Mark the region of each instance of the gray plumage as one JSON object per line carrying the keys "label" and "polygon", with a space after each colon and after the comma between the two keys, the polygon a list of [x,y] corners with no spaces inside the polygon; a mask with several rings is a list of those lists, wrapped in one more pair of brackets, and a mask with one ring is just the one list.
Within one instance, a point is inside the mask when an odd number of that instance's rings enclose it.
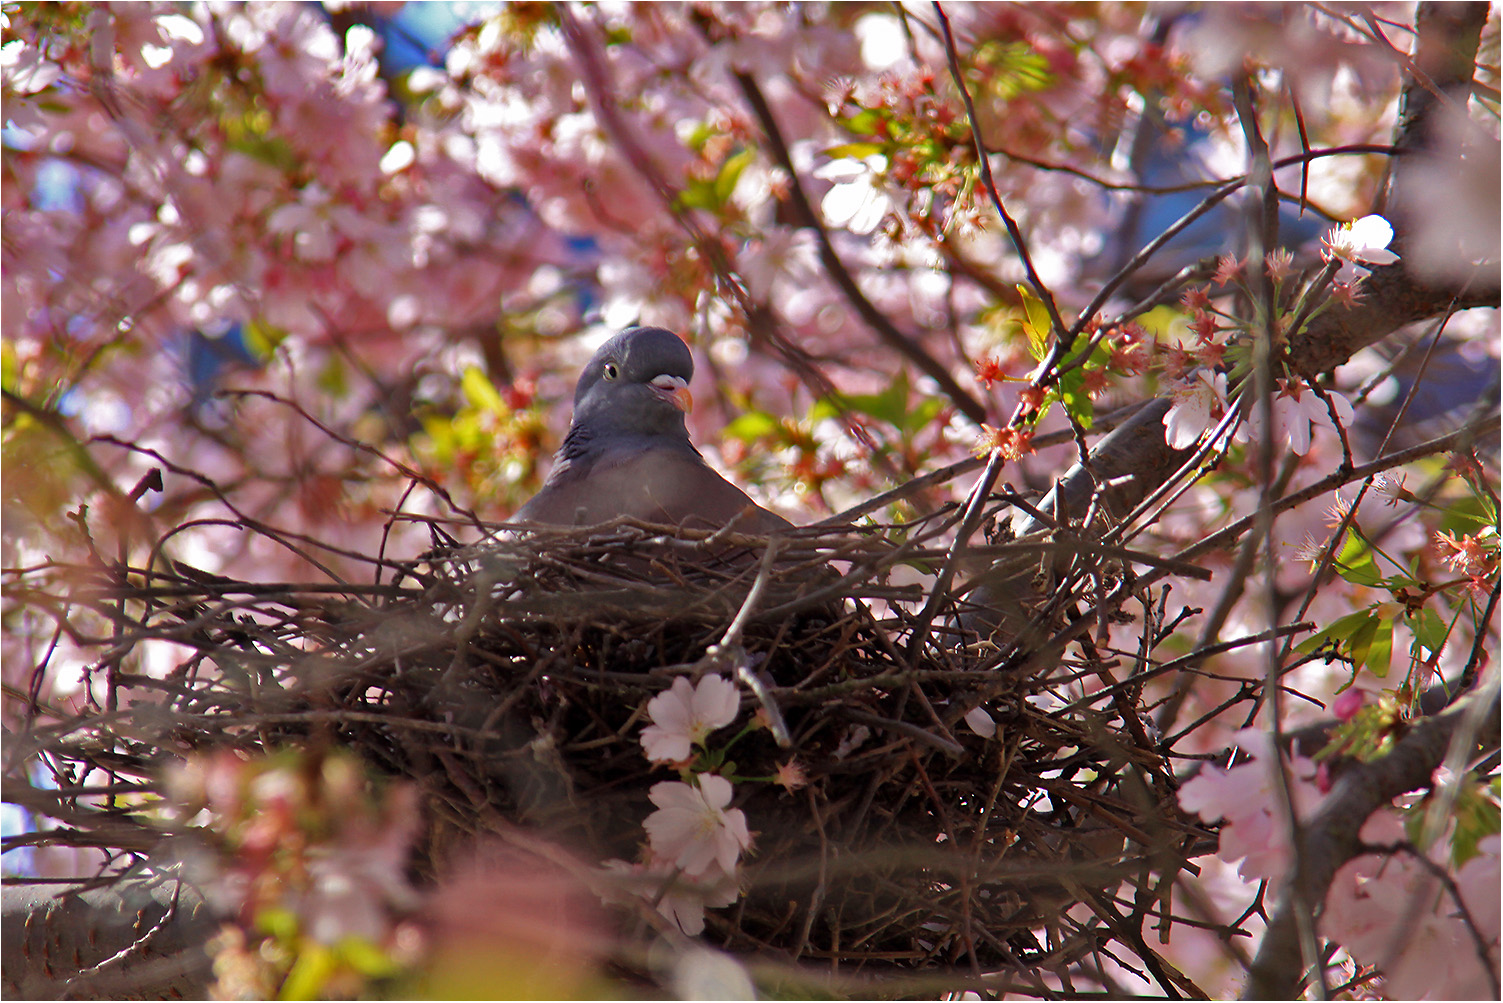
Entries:
{"label": "gray plumage", "polygon": [[690,440],[685,421],[687,387],[695,369],[689,348],[675,334],[660,328],[631,327],[604,343],[585,367],[576,386],[572,424],[555,458],[555,464],[538,494],[517,511],[512,521],[562,525],[595,525],[624,515],[650,522],[705,528],[723,526],[736,518],[736,528],[752,533],[766,533],[792,526],[787,520],[755,504],[746,494],[708,466]]}

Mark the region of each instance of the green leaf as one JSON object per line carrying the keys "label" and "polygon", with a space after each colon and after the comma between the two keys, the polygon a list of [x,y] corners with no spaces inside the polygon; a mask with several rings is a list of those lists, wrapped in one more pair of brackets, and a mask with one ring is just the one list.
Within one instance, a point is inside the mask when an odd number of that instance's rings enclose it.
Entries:
{"label": "green leaf", "polygon": [[679,209],[692,208],[710,211],[718,208],[719,204],[715,192],[715,187],[713,182],[702,180],[693,180],[678,194],[674,205]]}
{"label": "green leaf", "polygon": [[1432,653],[1438,653],[1444,644],[1449,632],[1446,622],[1435,610],[1423,608],[1406,616],[1406,623],[1415,637],[1416,643]]}
{"label": "green leaf", "polygon": [[467,399],[473,407],[488,410],[498,415],[510,414],[510,410],[488,376],[478,366],[470,365],[465,368],[461,378],[461,388]]}
{"label": "green leaf", "polygon": [[292,910],[283,907],[271,906],[259,910],[254,916],[254,928],[277,941],[290,942],[297,937],[300,924],[298,917]]}
{"label": "green leaf", "polygon": [[750,149],[745,149],[727,158],[717,175],[714,185],[714,191],[717,201],[717,208],[728,202],[743,171],[752,162],[754,155]]}
{"label": "green leaf", "polygon": [[1027,43],[1019,41],[994,41],[982,42],[975,51],[974,60],[980,66],[988,67],[993,71],[985,81],[998,96],[1004,99],[1012,99],[1024,93],[1046,89],[1053,81],[1047,57],[1031,48]]}
{"label": "green leaf", "polygon": [[1051,323],[1048,311],[1045,305],[1026,285],[1018,284],[1017,288],[1020,294],[1025,310],[1024,330],[1029,340],[1031,353],[1036,360],[1043,360],[1047,353],[1051,329]]}
{"label": "green leaf", "polygon": [[1342,578],[1354,584],[1375,587],[1381,583],[1382,577],[1373,556],[1372,549],[1354,528],[1346,534],[1342,549],[1335,562],[1338,573]]}
{"label": "green leaf", "polygon": [[362,937],[350,936],[341,940],[337,946],[337,953],[339,958],[364,975],[373,978],[383,978],[397,974],[402,968],[388,953],[375,944]]}
{"label": "green leaf", "polygon": [[1369,671],[1379,678],[1386,678],[1391,667],[1394,620],[1387,618],[1375,620],[1374,630],[1370,639],[1364,648],[1358,653],[1354,641],[1354,660],[1360,661]]}
{"label": "green leaf", "polygon": [[837,145],[824,150],[824,155],[832,159],[842,159],[847,158],[859,160],[863,160],[867,157],[884,153],[885,147],[882,143],[868,142],[853,142]]}
{"label": "green leaf", "polygon": [[709,139],[718,134],[719,130],[713,127],[710,123],[702,121],[695,126],[685,142],[686,147],[696,152],[702,151]]}
{"label": "green leaf", "polygon": [[1359,630],[1376,619],[1374,606],[1341,617],[1325,628],[1299,644],[1295,650],[1302,654],[1310,654],[1327,644],[1335,643],[1350,656],[1352,640]]}
{"label": "green leaf", "polygon": [[1057,386],[1059,398],[1067,413],[1085,430],[1090,430],[1094,417],[1094,403],[1084,388],[1084,367],[1071,370],[1061,377]]}
{"label": "green leaf", "polygon": [[913,435],[927,428],[944,408],[945,401],[937,397],[926,397],[915,406],[908,411],[906,420],[901,428],[906,435]]}
{"label": "green leaf", "polygon": [[781,427],[779,421],[769,413],[750,409],[723,427],[722,435],[750,443],[758,442],[776,433]]}
{"label": "green leaf", "polygon": [[1499,834],[1503,829],[1503,815],[1498,811],[1499,780],[1495,778],[1487,784],[1474,786],[1463,783],[1453,810],[1456,823],[1452,844],[1452,856],[1455,867],[1459,867],[1478,854],[1477,843],[1488,836]]}
{"label": "green leaf", "polygon": [[247,347],[257,359],[264,361],[270,359],[275,350],[288,335],[286,330],[261,319],[253,319],[242,326],[242,336]]}
{"label": "green leaf", "polygon": [[842,120],[842,123],[848,131],[860,135],[874,135],[881,134],[885,128],[885,117],[882,112],[871,109],[864,109]]}
{"label": "green leaf", "polygon": [[846,395],[841,399],[849,410],[874,418],[901,429],[908,414],[909,383],[905,370],[899,369],[893,381],[887,389],[875,394]]}
{"label": "green leaf", "polygon": [[446,464],[452,462],[457,451],[457,439],[452,420],[446,416],[438,415],[422,415],[420,421],[429,441],[434,460],[441,464]]}
{"label": "green leaf", "polygon": [[307,937],[299,946],[297,957],[278,995],[279,1000],[312,1000],[321,998],[323,989],[336,968],[337,961],[332,951],[324,945]]}
{"label": "green leaf", "polygon": [[18,355],[11,340],[7,338],[0,341],[0,386],[13,393],[19,393],[19,372],[20,364]]}

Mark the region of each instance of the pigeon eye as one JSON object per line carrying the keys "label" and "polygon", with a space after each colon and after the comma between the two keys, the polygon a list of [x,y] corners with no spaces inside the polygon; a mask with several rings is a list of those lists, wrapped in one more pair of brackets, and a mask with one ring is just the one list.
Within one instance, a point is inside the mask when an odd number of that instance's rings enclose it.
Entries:
{"label": "pigeon eye", "polygon": [[606,380],[615,380],[619,375],[617,366],[613,363],[606,363],[603,367],[603,375]]}

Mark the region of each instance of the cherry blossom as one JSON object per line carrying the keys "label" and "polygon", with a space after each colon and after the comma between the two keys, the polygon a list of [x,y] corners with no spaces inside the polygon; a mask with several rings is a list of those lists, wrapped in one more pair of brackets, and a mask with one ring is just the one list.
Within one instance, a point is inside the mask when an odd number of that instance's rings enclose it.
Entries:
{"label": "cherry blossom", "polygon": [[846,229],[855,234],[864,236],[877,229],[894,204],[881,185],[880,176],[887,166],[886,157],[874,155],[859,160],[846,158],[833,161],[815,170],[814,177],[837,182],[823,197],[820,207],[826,219],[832,226]]}
{"label": "cherry blossom", "polygon": [[695,784],[673,781],[656,784],[650,789],[649,798],[659,808],[643,822],[653,851],[693,876],[703,875],[714,865],[727,874],[733,873],[740,854],[750,847],[751,840],[744,813],[739,809],[727,809],[733,794],[732,783],[716,774],[700,774]]}
{"label": "cherry blossom", "polygon": [[1212,373],[1202,369],[1196,371],[1170,388],[1172,403],[1164,417],[1166,441],[1174,449],[1184,449],[1196,444],[1224,412],[1227,405],[1226,376],[1221,373]]}
{"label": "cherry blossom", "polygon": [[1336,281],[1350,283],[1366,274],[1365,265],[1384,265],[1396,262],[1399,256],[1386,248],[1394,236],[1391,224],[1381,216],[1372,214],[1335,227],[1322,240],[1325,256],[1343,261],[1336,275]]}
{"label": "cherry blossom", "polygon": [[733,683],[716,674],[707,674],[695,685],[683,676],[675,678],[671,688],[648,702],[647,712],[653,723],[644,729],[640,739],[648,759],[654,762],[682,762],[690,757],[693,745],[702,745],[709,734],[734,720],[739,710],[739,692]]}
{"label": "cherry blossom", "polygon": [[[1312,392],[1300,377],[1278,379],[1278,388],[1269,402],[1272,413],[1269,433],[1275,443],[1288,446],[1293,453],[1302,457],[1308,453],[1311,443],[1311,425],[1334,428],[1327,403]],[[1255,406],[1247,409],[1246,421],[1239,427],[1236,438],[1240,441],[1260,441],[1265,433],[1262,408]],[[1350,424],[1353,412],[1351,405],[1341,393],[1328,390],[1326,394],[1343,426]]]}
{"label": "cherry blossom", "polygon": [[[1490,999],[1490,984],[1477,956],[1471,924],[1495,957],[1499,940],[1498,880],[1499,872],[1498,837],[1494,835],[1479,841],[1477,854],[1457,871],[1454,886],[1462,895],[1459,903],[1430,870],[1408,853],[1360,856],[1344,865],[1333,880],[1322,919],[1323,930],[1362,963],[1379,965],[1383,971],[1385,995],[1394,999]],[[1400,818],[1386,810],[1373,816],[1363,827],[1362,838],[1372,845],[1395,845],[1408,841]],[[1437,966],[1436,958],[1450,959]]]}
{"label": "cherry blossom", "polygon": [[716,863],[711,863],[701,874],[691,875],[666,858],[654,855],[645,863],[632,864],[618,859],[605,861],[604,866],[607,872],[632,879],[629,886],[634,894],[655,904],[656,909],[687,935],[696,936],[703,932],[705,925],[705,909],[722,907],[733,904],[740,895],[739,880],[735,874],[726,872]]}
{"label": "cherry blossom", "polygon": [[1322,797],[1315,782],[1317,765],[1307,757],[1295,755],[1280,766],[1269,735],[1253,728],[1238,733],[1238,742],[1257,757],[1224,770],[1208,767],[1182,786],[1178,797],[1183,808],[1209,821],[1223,820],[1218,855],[1228,861],[1242,860],[1239,872],[1245,880],[1276,879],[1283,875],[1290,857],[1289,829],[1278,807],[1279,789],[1273,770],[1283,768],[1295,809],[1305,819]]}

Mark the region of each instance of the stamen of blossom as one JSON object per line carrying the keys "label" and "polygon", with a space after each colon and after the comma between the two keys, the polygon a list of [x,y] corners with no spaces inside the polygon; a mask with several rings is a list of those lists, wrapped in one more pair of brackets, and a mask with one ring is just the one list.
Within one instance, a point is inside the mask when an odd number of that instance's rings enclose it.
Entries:
{"label": "stamen of blossom", "polygon": [[1233,281],[1241,276],[1244,265],[1243,261],[1231,255],[1225,255],[1220,258],[1215,272],[1212,278],[1213,283],[1219,287]]}
{"label": "stamen of blossom", "polygon": [[1103,369],[1089,369],[1084,374],[1082,380],[1082,388],[1092,400],[1098,397],[1109,387],[1109,373]]}
{"label": "stamen of blossom", "polygon": [[1033,432],[1009,427],[997,428],[983,424],[982,433],[973,449],[977,456],[983,456],[995,452],[1008,460],[1016,460],[1032,451],[1031,444]]}
{"label": "stamen of blossom", "polygon": [[1210,305],[1210,297],[1208,291],[1205,287],[1192,287],[1185,290],[1181,298],[1181,306],[1186,312],[1197,313],[1208,309]]}
{"label": "stamen of blossom", "polygon": [[1344,523],[1352,508],[1352,503],[1338,492],[1334,496],[1332,503],[1326,508],[1326,525],[1332,529]]}
{"label": "stamen of blossom", "polygon": [[1213,340],[1219,328],[1216,317],[1208,311],[1199,311],[1195,316],[1191,324],[1191,329],[1201,344],[1208,344]]}
{"label": "stamen of blossom", "polygon": [[1195,358],[1202,366],[1212,369],[1218,368],[1223,362],[1227,347],[1224,343],[1216,342],[1211,342],[1197,347],[1194,353]]}
{"label": "stamen of blossom", "polygon": [[1048,392],[1044,387],[1028,386],[1019,391],[1019,404],[1031,411],[1036,412],[1040,410],[1048,396]]}
{"label": "stamen of blossom", "polygon": [[1396,477],[1390,472],[1384,472],[1375,476],[1373,482],[1373,489],[1386,497],[1385,506],[1394,507],[1406,495],[1405,483],[1407,479],[1407,474]]}
{"label": "stamen of blossom", "polygon": [[1459,538],[1448,532],[1436,532],[1435,537],[1436,549],[1442,560],[1455,572],[1478,578],[1490,570],[1493,556],[1488,545],[1481,540],[1478,535],[1463,535]]}
{"label": "stamen of blossom", "polygon": [[1329,231],[1322,240],[1324,257],[1374,264],[1389,264],[1398,260],[1398,254],[1386,248],[1393,238],[1392,225],[1380,215],[1372,214],[1338,226]]}
{"label": "stamen of blossom", "polygon": [[1189,352],[1179,345],[1169,345],[1163,351],[1163,368],[1166,376],[1172,379],[1182,378],[1189,370],[1191,362],[1191,357]]}
{"label": "stamen of blossom", "polygon": [[1334,281],[1330,289],[1332,299],[1343,307],[1349,308],[1353,306],[1363,298],[1365,294],[1353,281]]}
{"label": "stamen of blossom", "polygon": [[808,781],[807,775],[801,764],[796,759],[780,765],[775,772],[774,781],[790,793],[807,785]]}
{"label": "stamen of blossom", "polygon": [[1131,376],[1140,374],[1147,370],[1149,360],[1146,346],[1140,343],[1130,343],[1118,345],[1114,344],[1110,349],[1107,364],[1108,368],[1123,375]]}
{"label": "stamen of blossom", "polygon": [[1288,278],[1293,272],[1293,253],[1286,249],[1278,249],[1266,253],[1265,258],[1265,266],[1267,274],[1272,281],[1280,282]]}
{"label": "stamen of blossom", "polygon": [[1316,571],[1324,555],[1325,549],[1325,544],[1307,532],[1304,541],[1295,549],[1295,556],[1297,560],[1308,562],[1312,574]]}

